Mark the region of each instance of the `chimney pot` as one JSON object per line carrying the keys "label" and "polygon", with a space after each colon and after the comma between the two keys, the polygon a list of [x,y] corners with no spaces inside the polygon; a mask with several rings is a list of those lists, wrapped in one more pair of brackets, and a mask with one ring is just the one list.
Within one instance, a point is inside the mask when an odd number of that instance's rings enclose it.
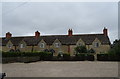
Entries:
{"label": "chimney pot", "polygon": [[13,35],[9,32],[6,33],[6,38],[11,38],[12,36]]}
{"label": "chimney pot", "polygon": [[73,34],[73,33],[72,29],[69,29],[68,32],[68,36],[72,36]]}
{"label": "chimney pot", "polygon": [[107,36],[108,36],[108,32],[107,28],[104,27],[103,32],[104,35]]}
{"label": "chimney pot", "polygon": [[40,36],[40,32],[36,31],[35,33],[35,37],[38,38]]}

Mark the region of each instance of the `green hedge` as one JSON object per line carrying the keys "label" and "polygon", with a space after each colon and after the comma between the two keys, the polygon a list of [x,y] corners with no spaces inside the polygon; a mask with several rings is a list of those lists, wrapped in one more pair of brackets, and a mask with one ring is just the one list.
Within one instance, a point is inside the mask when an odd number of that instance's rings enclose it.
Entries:
{"label": "green hedge", "polygon": [[90,61],[94,61],[94,55],[90,54],[87,54],[86,56],[86,60]]}
{"label": "green hedge", "polygon": [[120,61],[120,56],[116,55],[112,55],[108,53],[109,54],[97,54],[97,60],[100,61]]}
{"label": "green hedge", "polygon": [[66,60],[70,60],[70,54],[64,53],[63,55],[63,59]]}
{"label": "green hedge", "polygon": [[34,56],[47,57],[51,56],[52,54],[48,52],[2,52],[2,57],[30,57]]}
{"label": "green hedge", "polygon": [[2,52],[2,57],[17,57],[22,56],[22,53],[18,53],[10,52]]}
{"label": "green hedge", "polygon": [[97,60],[100,61],[108,61],[108,54],[97,54]]}
{"label": "green hedge", "polygon": [[81,53],[77,54],[76,55],[74,59],[75,60],[80,61],[78,60],[83,61],[85,60],[85,54],[79,54]]}
{"label": "green hedge", "polygon": [[51,60],[53,56],[54,55],[50,52],[41,52],[39,53],[40,59],[41,60]]}

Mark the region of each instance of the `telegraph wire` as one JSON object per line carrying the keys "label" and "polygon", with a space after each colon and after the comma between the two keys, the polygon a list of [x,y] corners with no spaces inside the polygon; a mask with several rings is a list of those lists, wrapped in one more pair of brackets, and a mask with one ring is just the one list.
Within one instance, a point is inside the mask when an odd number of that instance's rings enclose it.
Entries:
{"label": "telegraph wire", "polygon": [[10,10],[3,13],[2,14],[2,15],[6,15],[12,12],[18,8],[26,4],[27,3],[29,2],[24,2],[22,3],[16,7]]}

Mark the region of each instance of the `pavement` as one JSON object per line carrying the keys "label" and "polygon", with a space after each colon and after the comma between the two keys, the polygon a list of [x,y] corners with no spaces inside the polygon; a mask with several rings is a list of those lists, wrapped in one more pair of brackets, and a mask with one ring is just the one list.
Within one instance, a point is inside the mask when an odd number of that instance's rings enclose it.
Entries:
{"label": "pavement", "polygon": [[2,71],[6,73],[7,77],[118,77],[118,62],[105,62],[91,61],[93,62],[89,61],[75,61],[71,62],[71,61],[66,62],[62,61],[57,61],[59,62],[54,61],[50,62],[51,61],[39,61],[41,62],[27,63],[16,63],[2,64]]}

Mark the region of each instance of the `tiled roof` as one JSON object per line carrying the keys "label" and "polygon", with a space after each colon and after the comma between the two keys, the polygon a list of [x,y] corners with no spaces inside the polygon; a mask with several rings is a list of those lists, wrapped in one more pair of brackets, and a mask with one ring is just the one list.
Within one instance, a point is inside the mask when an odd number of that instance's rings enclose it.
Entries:
{"label": "tiled roof", "polygon": [[34,37],[36,36],[30,36],[16,37],[12,37],[8,39],[4,37],[3,39],[2,37],[2,44],[3,46],[6,45],[9,40],[14,44],[12,45],[19,45],[19,44],[23,39],[25,41],[27,45],[37,45],[42,39],[47,43],[45,44],[52,45],[55,40],[58,39],[61,43],[63,45],[75,45],[79,39],[82,39],[85,43],[86,44],[92,44],[92,43],[97,37],[99,39],[102,44],[106,44],[109,45],[110,44],[110,40],[109,39],[107,35],[107,37],[103,34],[81,34],[79,35],[75,35],[71,36],[65,35],[55,35],[41,36],[37,38]]}

